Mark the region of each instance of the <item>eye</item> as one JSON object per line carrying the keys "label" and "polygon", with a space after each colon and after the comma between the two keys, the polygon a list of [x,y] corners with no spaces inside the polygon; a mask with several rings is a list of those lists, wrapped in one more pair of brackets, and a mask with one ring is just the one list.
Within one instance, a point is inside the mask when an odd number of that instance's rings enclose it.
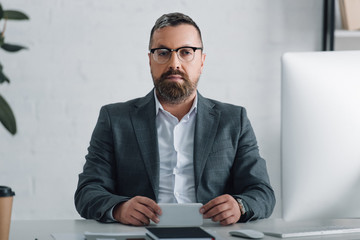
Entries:
{"label": "eye", "polygon": [[168,56],[169,54],[169,50],[165,49],[158,49],[157,51],[156,49],[156,54],[161,57]]}
{"label": "eye", "polygon": [[184,48],[180,50],[180,54],[183,56],[188,56],[193,54],[193,49],[189,48]]}

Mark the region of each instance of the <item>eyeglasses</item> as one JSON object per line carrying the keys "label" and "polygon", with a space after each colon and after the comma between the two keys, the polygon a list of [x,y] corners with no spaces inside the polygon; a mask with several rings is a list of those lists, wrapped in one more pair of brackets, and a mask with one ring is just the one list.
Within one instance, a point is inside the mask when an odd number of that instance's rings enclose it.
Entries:
{"label": "eyeglasses", "polygon": [[171,58],[171,54],[174,50],[177,54],[178,58],[182,61],[186,62],[190,62],[194,59],[196,50],[203,50],[203,48],[193,47],[181,47],[176,49],[162,48],[155,48],[150,50],[150,51],[153,55],[153,59],[158,63],[160,64],[164,64],[168,62]]}

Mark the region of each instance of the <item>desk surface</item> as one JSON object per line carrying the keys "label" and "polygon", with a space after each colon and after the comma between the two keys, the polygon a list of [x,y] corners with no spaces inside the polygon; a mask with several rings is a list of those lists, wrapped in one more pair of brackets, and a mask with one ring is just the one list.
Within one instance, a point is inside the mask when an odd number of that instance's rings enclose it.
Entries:
{"label": "desk surface", "polygon": [[[10,240],[54,240],[50,235],[55,233],[77,234],[81,234],[87,231],[91,232],[112,233],[126,232],[130,233],[132,232],[137,233],[141,232],[145,233],[146,229],[143,227],[138,227],[128,226],[116,223],[100,223],[93,220],[15,220],[11,222]],[[267,231],[276,227],[285,227],[290,224],[280,219],[267,219],[248,223],[239,223],[225,227],[210,221],[205,221],[202,227],[215,234],[218,239],[222,239],[239,240],[244,238],[231,237],[228,231],[240,229],[251,229],[263,231]],[[318,221],[296,222],[289,223],[293,226],[307,226],[312,225],[316,226],[327,225],[350,225],[360,227],[360,219],[346,219],[344,220],[328,220]],[[291,240],[300,239],[333,239],[335,240],[360,239],[360,233],[352,234],[330,235],[323,237],[290,238]],[[266,236],[262,239],[281,239],[276,237]]]}

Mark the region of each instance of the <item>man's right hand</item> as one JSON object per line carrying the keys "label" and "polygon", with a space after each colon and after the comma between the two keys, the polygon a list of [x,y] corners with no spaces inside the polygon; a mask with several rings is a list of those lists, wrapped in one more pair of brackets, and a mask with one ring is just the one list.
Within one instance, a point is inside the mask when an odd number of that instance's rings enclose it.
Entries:
{"label": "man's right hand", "polygon": [[161,215],[161,209],[156,203],[156,202],[149,198],[140,196],[136,196],[125,202],[119,204],[114,208],[113,213],[114,218],[121,223],[125,224],[138,226],[149,225],[150,221],[151,220],[156,223],[160,222],[158,216]]}

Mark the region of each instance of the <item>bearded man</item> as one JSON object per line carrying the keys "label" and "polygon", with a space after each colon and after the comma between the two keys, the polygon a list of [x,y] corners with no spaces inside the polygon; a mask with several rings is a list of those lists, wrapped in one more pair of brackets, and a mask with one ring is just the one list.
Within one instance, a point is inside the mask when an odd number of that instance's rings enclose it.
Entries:
{"label": "bearded man", "polygon": [[126,102],[107,105],[102,108],[90,142],[83,171],[79,176],[78,187],[75,194],[75,206],[82,217],[105,222],[118,222],[131,225],[148,225],[151,220],[157,224],[161,210],[158,203],[187,203],[198,202],[204,204],[200,210],[204,218],[210,218],[214,221],[226,225],[253,220],[271,216],[275,203],[275,196],[268,177],[265,160],[261,158],[253,130],[243,107],[223,103],[205,98],[197,91],[198,82],[203,69],[206,56],[203,51],[203,44],[200,29],[190,17],[180,13],[170,13],[159,17],[151,31],[148,56],[154,87],[146,96]]}

